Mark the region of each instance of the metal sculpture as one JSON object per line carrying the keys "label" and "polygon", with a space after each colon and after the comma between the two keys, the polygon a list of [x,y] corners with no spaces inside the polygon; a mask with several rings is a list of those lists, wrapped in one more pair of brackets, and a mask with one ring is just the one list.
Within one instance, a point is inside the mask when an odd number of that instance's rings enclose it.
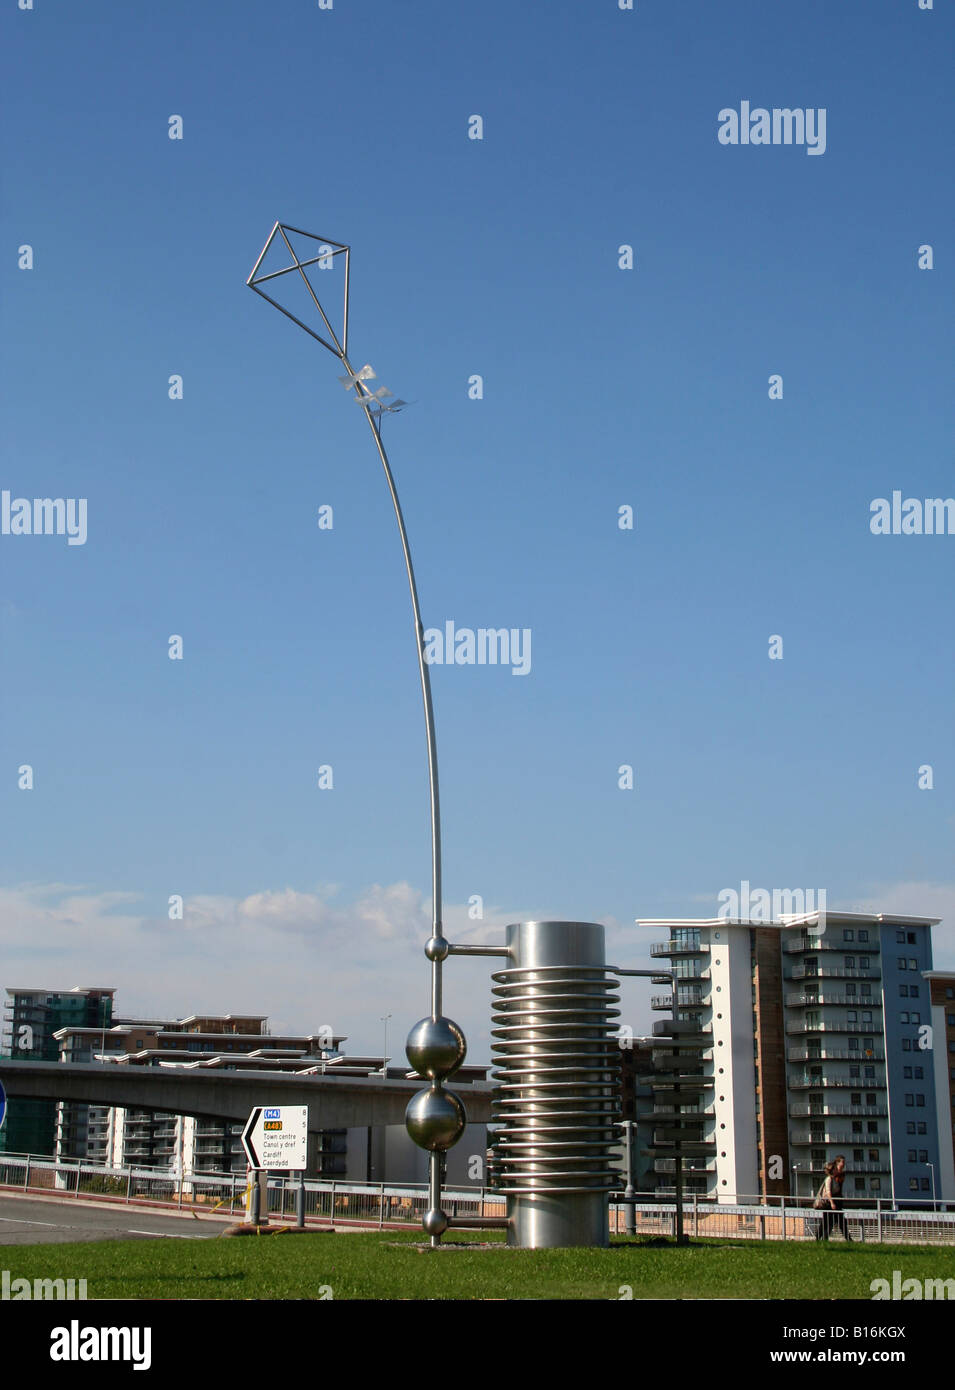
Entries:
{"label": "metal sculpture", "polygon": [[[442,1083],[459,1068],[467,1052],[463,1031],[442,1013],[442,966],[450,950],[442,925],[441,844],[437,754],[432,697],[417,590],[408,537],[391,467],[381,437],[381,419],[385,413],[398,413],[407,403],[382,386],[373,392],[367,383],[377,377],[368,363],[355,372],[347,356],[350,272],[350,246],[276,221],[246,283],[334,355],[346,370],[339,378],[346,390],[352,390],[368,421],[392,500],[399,531],[411,597],[426,727],[429,777],[432,863],[432,929],[424,950],[431,964],[431,1013],[414,1026],[408,1039],[408,1054],[412,1067],[431,1082],[409,1102],[406,1119],[408,1131],[416,1143],[429,1151],[429,1206],[422,1223],[434,1246],[449,1223],[441,1207],[443,1153],[459,1140],[467,1122],[461,1099]],[[344,257],[344,291],[341,327],[335,326],[320,301],[308,273],[334,267],[335,258]],[[319,318],[313,328],[264,290],[286,275],[300,276]],[[270,249],[276,241],[287,249],[293,263],[268,272],[261,268]],[[293,245],[292,236],[315,243],[314,254],[300,257]]]}

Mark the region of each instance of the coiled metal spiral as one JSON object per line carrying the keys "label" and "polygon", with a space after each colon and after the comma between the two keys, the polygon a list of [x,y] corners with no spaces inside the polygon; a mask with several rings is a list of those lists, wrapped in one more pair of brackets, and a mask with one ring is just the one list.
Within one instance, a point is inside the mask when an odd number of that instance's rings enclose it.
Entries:
{"label": "coiled metal spiral", "polygon": [[493,1055],[497,1069],[491,1074],[498,1084],[493,1095],[494,1122],[501,1126],[494,1144],[499,1188],[508,1194],[604,1192],[619,1186],[619,1174],[611,1165],[611,1146],[616,1142],[620,1100],[620,1057],[611,1021],[619,1016],[616,980],[609,980],[605,967],[556,965],[547,967],[507,969],[494,973]]}

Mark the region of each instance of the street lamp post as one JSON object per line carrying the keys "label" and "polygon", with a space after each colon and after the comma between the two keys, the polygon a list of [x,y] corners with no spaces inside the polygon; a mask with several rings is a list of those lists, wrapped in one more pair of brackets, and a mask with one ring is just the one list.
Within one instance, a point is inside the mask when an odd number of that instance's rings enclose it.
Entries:
{"label": "street lamp post", "polygon": [[927,1162],[926,1165],[931,1169],[932,1192],[933,1214],[934,1215],[936,1208],[935,1168],[933,1162]]}

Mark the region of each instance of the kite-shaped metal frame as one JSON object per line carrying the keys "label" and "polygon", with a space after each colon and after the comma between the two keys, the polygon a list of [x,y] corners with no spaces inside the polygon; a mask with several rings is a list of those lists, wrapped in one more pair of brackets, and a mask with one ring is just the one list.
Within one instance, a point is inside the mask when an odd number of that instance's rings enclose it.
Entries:
{"label": "kite-shaped metal frame", "polygon": [[[350,246],[302,230],[277,221],[246,283],[251,288],[278,309],[340,359],[347,355],[350,255]],[[307,267],[343,254],[345,258],[343,322],[341,337],[335,332],[322,306],[306,273]],[[299,272],[332,340],[330,343],[259,287],[263,284],[295,271]],[[282,269],[259,275],[258,271],[275,239],[279,234],[292,257],[293,264]],[[288,233],[309,238],[329,250],[301,262],[289,238]]]}

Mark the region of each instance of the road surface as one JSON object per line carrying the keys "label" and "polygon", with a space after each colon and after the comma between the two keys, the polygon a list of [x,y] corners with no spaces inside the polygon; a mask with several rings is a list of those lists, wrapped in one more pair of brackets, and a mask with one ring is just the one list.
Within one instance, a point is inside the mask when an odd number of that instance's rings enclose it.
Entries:
{"label": "road surface", "polygon": [[152,1238],[176,1238],[199,1239],[218,1237],[229,1222],[209,1217],[194,1218],[189,1214],[179,1216],[121,1205],[113,1208],[86,1205],[76,1200],[36,1200],[26,1197],[0,1196],[0,1246],[111,1240],[117,1239],[140,1240]]}

